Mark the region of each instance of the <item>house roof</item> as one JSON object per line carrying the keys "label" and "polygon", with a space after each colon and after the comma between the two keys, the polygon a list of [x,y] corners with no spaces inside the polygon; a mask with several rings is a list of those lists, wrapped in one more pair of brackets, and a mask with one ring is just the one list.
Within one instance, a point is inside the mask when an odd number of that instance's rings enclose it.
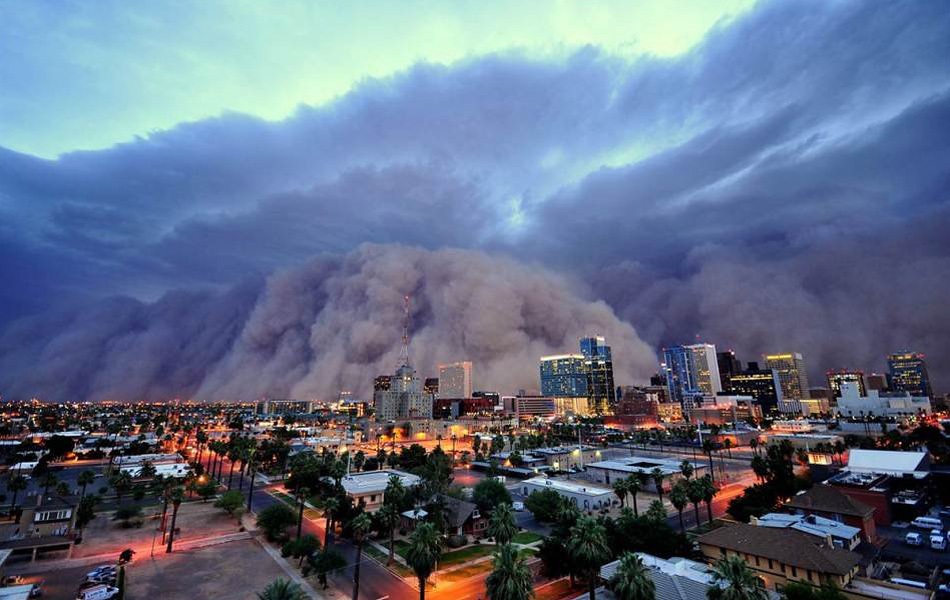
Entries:
{"label": "house roof", "polygon": [[718,528],[699,537],[697,541],[701,544],[705,544],[775,560],[788,565],[821,573],[846,574],[860,562],[861,556],[854,552],[828,547],[817,542],[813,536],[794,530],[755,526],[742,523]]}
{"label": "house roof", "polygon": [[445,507],[444,517],[446,524],[452,527],[460,527],[470,518],[477,509],[477,505],[460,499],[445,495],[438,496],[442,501]]}
{"label": "house roof", "polygon": [[924,451],[913,452],[909,451],[851,449],[849,452],[848,465],[849,470],[859,472],[869,472],[887,474],[901,474],[927,470],[927,459],[928,453]]}
{"label": "house roof", "polygon": [[834,487],[823,484],[818,484],[794,497],[786,503],[786,507],[799,509],[807,511],[816,511],[860,517],[864,517],[873,514],[874,508],[870,506],[852,498]]}

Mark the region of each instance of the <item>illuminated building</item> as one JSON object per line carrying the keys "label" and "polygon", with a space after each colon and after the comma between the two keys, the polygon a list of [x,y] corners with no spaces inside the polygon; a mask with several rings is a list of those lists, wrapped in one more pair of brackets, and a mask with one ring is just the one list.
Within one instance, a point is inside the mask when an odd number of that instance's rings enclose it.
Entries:
{"label": "illuminated building", "polygon": [[777,375],[773,369],[758,369],[758,362],[750,362],[747,369],[736,374],[731,377],[729,390],[732,394],[750,396],[754,398],[760,405],[763,414],[768,415],[778,410],[784,399],[781,386]]}
{"label": "illuminated building", "polygon": [[841,393],[837,400],[836,408],[838,413],[843,416],[854,417],[879,416],[900,417],[910,417],[931,414],[932,410],[929,397],[923,396],[912,396],[906,392],[882,394],[875,390],[871,390],[865,394],[860,393],[857,385],[853,382],[842,382]]}
{"label": "illuminated building", "polygon": [[838,370],[829,370],[826,374],[827,379],[832,398],[836,398],[841,396],[842,383],[853,383],[857,385],[860,396],[866,396],[866,387],[863,371],[854,371],[846,369],[840,369]]}
{"label": "illuminated building", "polygon": [[808,396],[809,385],[801,353],[784,353],[764,356],[766,368],[775,370],[778,376],[784,398],[788,400],[800,400]]}
{"label": "illuminated building", "polygon": [[581,338],[580,347],[584,362],[584,367],[587,378],[587,387],[588,407],[598,414],[607,414],[616,403],[611,351],[603,336]]}
{"label": "illuminated building", "polygon": [[436,377],[431,377],[425,379],[423,386],[423,391],[428,394],[435,396],[439,396],[439,384],[440,380]]}
{"label": "illuminated building", "polygon": [[867,390],[876,390],[880,392],[884,392],[889,391],[890,386],[888,380],[888,374],[870,373],[865,375],[865,379]]}
{"label": "illuminated building", "polygon": [[717,361],[722,385],[724,389],[728,389],[730,377],[742,370],[742,366],[735,353],[731,350],[717,352]]}
{"label": "illuminated building", "polygon": [[421,382],[414,369],[408,365],[403,365],[397,369],[395,375],[391,378],[389,390],[377,390],[374,394],[374,403],[377,420],[392,420],[408,418],[430,418],[432,414],[433,402],[432,396],[423,392]]}
{"label": "illuminated building", "polygon": [[579,354],[566,354],[541,357],[540,362],[540,373],[541,395],[551,397],[588,397],[587,379],[584,362],[584,356]]}
{"label": "illuminated building", "polygon": [[899,392],[906,392],[914,396],[925,396],[929,398],[933,396],[924,354],[906,352],[888,355],[888,366],[893,389]]}
{"label": "illuminated building", "polygon": [[709,344],[695,344],[686,346],[675,346],[664,349],[664,362],[662,366],[666,379],[671,401],[678,402],[683,407],[684,413],[688,415],[689,407],[698,403],[697,396],[713,396],[722,390],[715,345]]}
{"label": "illuminated building", "polygon": [[468,361],[462,361],[443,365],[439,365],[439,395],[444,398],[471,398],[473,393],[472,370],[472,362]]}
{"label": "illuminated building", "polygon": [[374,391],[385,391],[390,389],[391,381],[393,376],[387,375],[379,375],[374,380]]}

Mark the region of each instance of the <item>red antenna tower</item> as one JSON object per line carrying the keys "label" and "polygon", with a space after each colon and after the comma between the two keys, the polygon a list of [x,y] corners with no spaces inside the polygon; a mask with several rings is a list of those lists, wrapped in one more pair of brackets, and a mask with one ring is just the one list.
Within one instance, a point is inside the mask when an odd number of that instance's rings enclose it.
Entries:
{"label": "red antenna tower", "polygon": [[403,334],[403,343],[401,361],[402,359],[402,365],[407,366],[409,365],[409,330],[410,308],[410,295],[404,295],[404,311]]}

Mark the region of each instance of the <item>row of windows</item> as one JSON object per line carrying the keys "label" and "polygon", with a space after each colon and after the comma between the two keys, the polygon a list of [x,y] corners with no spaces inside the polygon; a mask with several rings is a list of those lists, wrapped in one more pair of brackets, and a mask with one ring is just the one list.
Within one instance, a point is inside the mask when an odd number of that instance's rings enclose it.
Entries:
{"label": "row of windows", "polygon": [[70,518],[71,514],[71,509],[61,509],[63,510],[37,512],[34,516],[34,522],[41,522],[61,520]]}

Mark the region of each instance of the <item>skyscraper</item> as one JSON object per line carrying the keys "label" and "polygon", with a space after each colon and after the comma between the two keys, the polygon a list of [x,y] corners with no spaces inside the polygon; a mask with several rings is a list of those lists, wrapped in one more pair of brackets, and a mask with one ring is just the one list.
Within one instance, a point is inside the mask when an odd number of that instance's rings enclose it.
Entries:
{"label": "skyscraper", "polygon": [[759,369],[758,362],[749,362],[747,369],[731,376],[729,390],[732,394],[752,396],[760,405],[763,415],[774,413],[784,402],[781,385],[778,375],[773,369]]}
{"label": "skyscraper", "polygon": [[443,365],[439,365],[439,394],[440,398],[471,398],[473,390],[472,373],[472,362],[468,361],[463,361]]}
{"label": "skyscraper", "polygon": [[924,355],[918,353],[905,352],[888,355],[888,365],[892,386],[895,391],[908,392],[913,396],[921,396],[932,397],[932,390]]}
{"label": "skyscraper", "polygon": [[832,398],[836,398],[841,396],[841,384],[848,382],[857,384],[860,396],[867,396],[864,374],[862,371],[843,369],[837,370],[831,370],[827,371],[826,375],[828,383],[828,387],[831,392]]}
{"label": "skyscraper", "polygon": [[717,361],[720,374],[721,382],[723,389],[728,389],[729,383],[729,378],[742,370],[742,366],[735,353],[731,350],[717,352]]}
{"label": "skyscraper", "polygon": [[809,388],[807,377],[801,353],[784,353],[764,356],[766,368],[775,370],[778,376],[783,395],[788,400],[800,400],[807,397]]}
{"label": "skyscraper", "polygon": [[695,344],[686,346],[675,346],[664,349],[664,362],[663,366],[671,401],[680,403],[685,413],[689,413],[689,408],[698,396],[715,396],[722,388],[715,346],[711,344]]}
{"label": "skyscraper", "polygon": [[374,394],[374,404],[377,420],[391,420],[407,418],[431,418],[433,406],[433,397],[422,390],[422,383],[413,368],[408,365],[398,367],[390,382],[389,390],[377,390]]}
{"label": "skyscraper", "polygon": [[584,356],[579,354],[567,354],[540,357],[540,380],[542,396],[553,397],[588,397],[587,377],[585,369]]}
{"label": "skyscraper", "polygon": [[584,366],[587,378],[587,384],[589,407],[599,414],[607,414],[616,403],[616,391],[614,385],[611,350],[602,336],[581,338],[580,347],[584,360]]}

